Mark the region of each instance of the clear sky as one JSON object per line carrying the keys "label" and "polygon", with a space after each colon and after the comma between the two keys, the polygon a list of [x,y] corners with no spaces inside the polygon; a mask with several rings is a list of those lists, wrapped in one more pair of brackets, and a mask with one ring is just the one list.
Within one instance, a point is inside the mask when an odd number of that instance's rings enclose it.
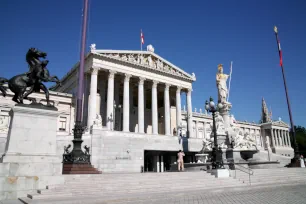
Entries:
{"label": "clear sky", "polygon": [[[197,80],[193,85],[192,103],[194,108],[204,108],[205,100],[212,96],[216,99],[217,93],[215,77],[218,63],[224,64],[224,73],[229,73],[230,61],[233,61],[233,71],[230,96],[230,101],[233,105],[232,112],[238,120],[259,121],[261,113],[261,98],[265,97],[268,107],[272,107],[273,117],[276,121],[280,116],[284,121],[289,123],[289,119],[284,88],[275,37],[273,30],[274,25],[278,26],[288,87],[295,124],[306,126],[306,68],[305,64],[306,54],[306,0],[287,1],[283,0],[264,0],[248,1],[244,0],[192,1],[157,0],[153,1],[134,0],[130,1],[122,0],[112,1],[90,0],[90,11],[87,50],[92,42],[100,49],[140,50],[140,29],[142,28],[145,38],[145,45],[152,44],[155,48],[156,53],[189,73],[195,72]],[[27,71],[25,56],[27,49],[34,46],[48,53],[49,65],[50,72],[61,77],[79,60],[81,29],[81,16],[83,4],[82,0],[52,0],[47,1],[37,0],[0,0],[0,56],[1,76],[9,78],[17,74]]]}

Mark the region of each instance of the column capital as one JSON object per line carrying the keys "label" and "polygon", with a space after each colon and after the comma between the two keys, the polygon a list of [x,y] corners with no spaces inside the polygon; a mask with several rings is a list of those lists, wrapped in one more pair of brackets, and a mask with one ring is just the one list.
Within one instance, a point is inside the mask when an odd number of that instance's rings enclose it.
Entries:
{"label": "column capital", "polygon": [[177,86],[177,90],[176,91],[180,93],[182,89],[182,87],[181,86]]}
{"label": "column capital", "polygon": [[147,79],[143,77],[139,77],[139,85],[143,85],[145,80]]}
{"label": "column capital", "polygon": [[156,88],[158,83],[160,82],[153,80],[153,82],[152,87],[155,88]]}
{"label": "column capital", "polygon": [[130,74],[125,74],[124,82],[125,81],[129,81],[132,75]]}
{"label": "column capital", "polygon": [[97,75],[99,70],[99,68],[97,67],[94,67],[90,68],[90,71],[91,75]]}
{"label": "column capital", "polygon": [[114,78],[114,76],[117,72],[113,70],[109,70],[109,78]]}
{"label": "column capital", "polygon": [[165,86],[165,90],[169,90],[170,84],[166,83]]}

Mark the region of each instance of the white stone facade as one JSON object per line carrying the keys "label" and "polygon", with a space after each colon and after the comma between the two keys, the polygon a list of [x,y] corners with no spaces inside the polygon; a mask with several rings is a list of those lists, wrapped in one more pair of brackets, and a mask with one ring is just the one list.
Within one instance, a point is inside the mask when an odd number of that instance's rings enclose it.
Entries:
{"label": "white stone facade", "polygon": [[[188,74],[181,69],[162,58],[151,51],[132,51],[98,50],[94,49],[86,56],[85,67],[85,90],[83,104],[83,123],[89,127],[83,138],[84,144],[91,146],[92,164],[104,172],[139,172],[141,168],[159,172],[167,170],[167,165],[176,161],[176,154],[179,149],[192,154],[185,156],[187,162],[195,161],[194,154],[202,149],[202,142],[204,138],[209,138],[212,131],[212,119],[211,115],[192,109],[192,84],[196,79],[194,74]],[[73,137],[72,132],[75,116],[75,98],[77,87],[77,72],[79,64],[78,62],[61,81],[62,87],[55,86],[50,93],[50,99],[59,110],[57,133],[57,157],[62,158],[63,148],[72,142]],[[272,151],[277,154],[289,157],[293,157],[293,150],[290,145],[289,126],[281,121],[264,124],[259,124],[236,121],[239,128],[239,134],[243,135],[248,134],[253,137],[261,151],[267,151],[266,136],[270,137]],[[12,93],[8,92],[7,98],[0,97],[0,149],[3,153],[10,121],[8,113],[15,103],[11,101]],[[44,103],[44,93],[36,93],[30,96]],[[187,108],[182,107],[182,94],[186,94],[186,102]],[[178,137],[181,130],[183,138]]]}

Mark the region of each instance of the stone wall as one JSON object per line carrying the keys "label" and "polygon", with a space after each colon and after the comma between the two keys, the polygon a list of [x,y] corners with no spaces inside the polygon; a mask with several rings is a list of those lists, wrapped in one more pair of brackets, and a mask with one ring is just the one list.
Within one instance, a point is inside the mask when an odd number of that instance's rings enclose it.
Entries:
{"label": "stone wall", "polygon": [[[182,144],[179,142],[178,137],[172,136],[158,136],[142,134],[129,133],[108,131],[104,130],[93,130],[92,140],[87,142],[92,143],[92,164],[104,172],[140,172],[141,168],[144,164],[144,150],[152,150],[173,151],[177,151],[182,148]],[[199,139],[189,139],[187,143],[189,151],[197,152],[201,150],[202,146],[202,141]]]}

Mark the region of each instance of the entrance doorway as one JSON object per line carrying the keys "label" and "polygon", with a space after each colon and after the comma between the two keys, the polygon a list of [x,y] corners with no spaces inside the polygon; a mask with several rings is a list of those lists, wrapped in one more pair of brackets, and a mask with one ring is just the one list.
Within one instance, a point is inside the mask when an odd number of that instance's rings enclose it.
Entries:
{"label": "entrance doorway", "polygon": [[[177,155],[178,151],[163,151],[145,150],[144,153],[144,172],[165,172],[170,171],[171,165],[178,161],[177,160]],[[196,160],[195,156],[196,152],[185,152],[184,163],[189,163],[196,162]]]}

